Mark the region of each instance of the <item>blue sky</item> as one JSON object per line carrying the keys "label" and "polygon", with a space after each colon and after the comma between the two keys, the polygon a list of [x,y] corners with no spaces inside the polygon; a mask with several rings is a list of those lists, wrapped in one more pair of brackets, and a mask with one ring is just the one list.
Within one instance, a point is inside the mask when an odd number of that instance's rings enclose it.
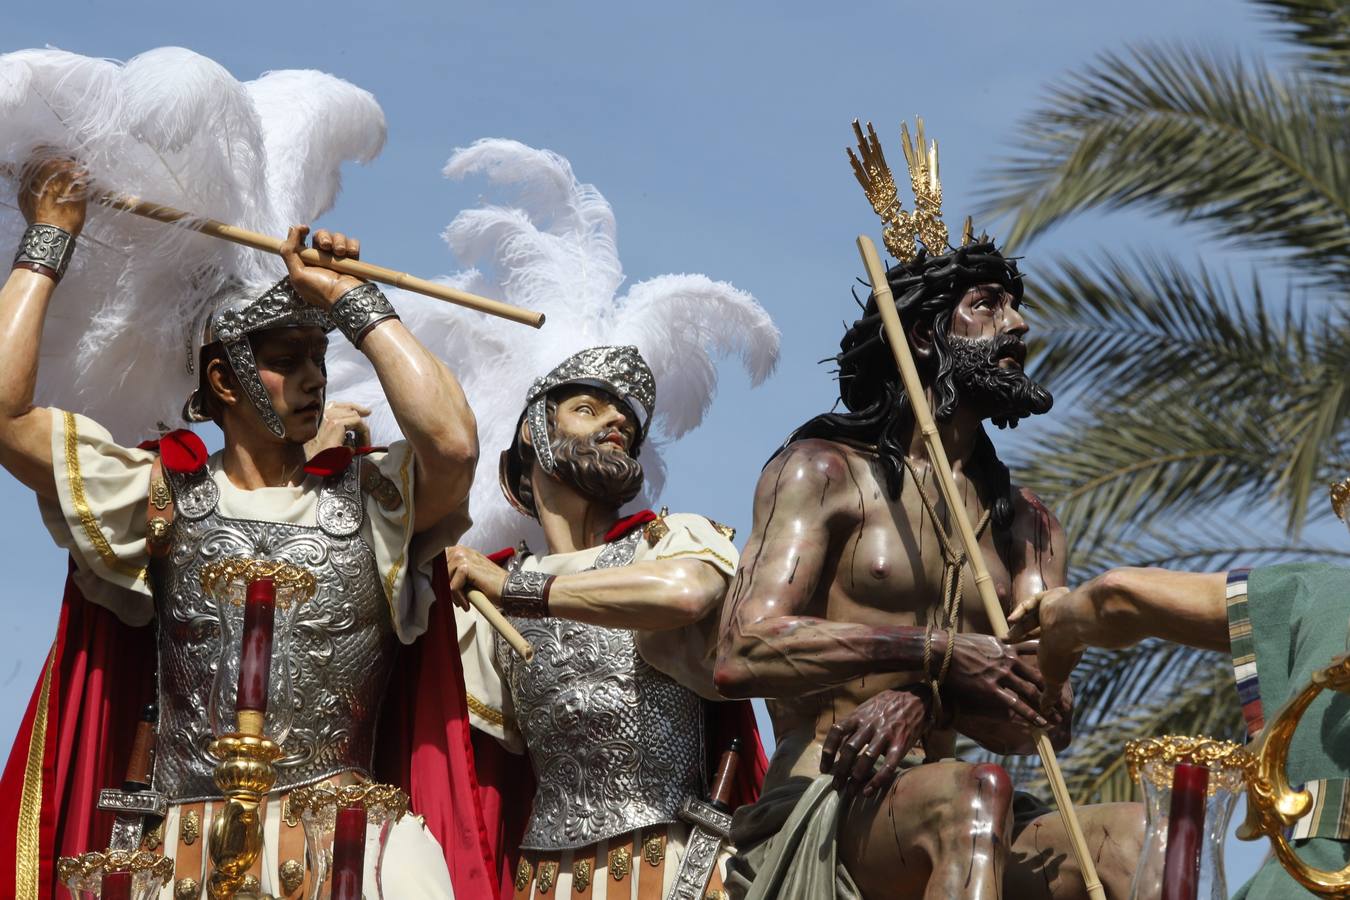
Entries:
{"label": "blue sky", "polygon": [[[343,194],[325,224],[361,235],[365,257],[423,275],[458,269],[438,235],[459,209],[475,203],[477,185],[450,183],[438,174],[453,150],[481,137],[510,137],[566,155],[580,179],[594,183],[616,208],[620,255],[630,282],[669,272],[702,272],[752,292],[783,331],[782,359],[777,376],[752,393],[738,369],[726,365],[721,393],[704,425],[668,453],[670,476],[662,502],[748,529],[751,494],[760,467],[791,428],[834,402],[833,384],[818,360],[835,352],[843,321],[854,317],[849,287],[860,268],[852,237],[879,231],[843,157],[851,118],[873,119],[890,147],[899,122],[920,113],[941,145],[946,218],[959,223],[1018,122],[1065,72],[1133,41],[1166,40],[1208,47],[1272,48],[1253,6],[1231,0],[1103,2],[829,3],[694,2],[274,4],[106,3],[72,0],[56,15],[9,16],[0,51],[47,45],[120,60],[162,45],[182,45],[218,60],[242,80],[282,67],[328,70],[374,93],[389,119],[388,147],[373,165],[347,170]],[[0,638],[0,746],[8,746],[54,629],[65,564],[44,533],[30,495],[0,472],[0,545],[11,565],[3,599],[11,614]],[[1032,293],[1038,257],[1111,245],[1171,247],[1185,257],[1199,233],[1120,214],[1080,217],[1025,249]],[[1230,849],[1239,872],[1254,868],[1259,848],[1247,845]],[[1042,423],[1030,422],[1021,429],[1032,440]],[[1249,262],[1228,257],[1242,274]]]}

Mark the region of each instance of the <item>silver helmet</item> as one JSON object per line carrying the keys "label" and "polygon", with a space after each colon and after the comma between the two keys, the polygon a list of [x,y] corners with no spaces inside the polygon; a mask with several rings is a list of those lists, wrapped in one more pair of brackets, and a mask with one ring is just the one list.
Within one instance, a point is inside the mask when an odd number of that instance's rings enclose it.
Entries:
{"label": "silver helmet", "polygon": [[[630,452],[635,459],[649,430],[655,406],[656,390],[654,375],[635,345],[621,346],[599,346],[585,349],[569,357],[545,375],[535,380],[526,394],[526,406],[521,418],[527,425],[535,456],[544,473],[552,474],[556,468],[547,424],[547,395],[557,388],[568,385],[588,385],[603,389],[627,405],[634,415],[638,430]],[[509,502],[524,514],[532,514],[517,492],[523,464],[520,452],[520,425],[518,421],[510,448],[502,453],[499,473],[502,488]]]}
{"label": "silver helmet", "polygon": [[[249,340],[250,335],[267,329],[314,326],[330,333],[336,326],[327,313],[304,302],[293,289],[288,279],[284,278],[260,294],[236,279],[230,279],[217,295],[202,332],[201,343],[188,358],[189,372],[194,371],[200,348],[218,342],[223,345],[229,363],[243,390],[259,413],[265,425],[276,437],[285,437],[285,429],[259,376],[257,364]],[[190,422],[210,421],[203,404],[201,384],[189,396],[183,410],[183,418]]]}

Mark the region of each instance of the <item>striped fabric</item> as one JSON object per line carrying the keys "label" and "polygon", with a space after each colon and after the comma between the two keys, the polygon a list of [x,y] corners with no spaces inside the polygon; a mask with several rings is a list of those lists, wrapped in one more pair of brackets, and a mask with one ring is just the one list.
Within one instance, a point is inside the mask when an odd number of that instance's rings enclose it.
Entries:
{"label": "striped fabric", "polygon": [[[1255,644],[1249,612],[1247,587],[1250,568],[1230,570],[1227,577],[1227,612],[1232,660],[1237,690],[1245,721],[1249,740],[1254,740],[1265,725],[1261,704]],[[1350,840],[1350,780],[1334,778],[1312,780],[1301,786],[1313,796],[1311,811],[1298,820],[1288,834],[1289,839],[1297,841],[1312,838]]]}
{"label": "striped fabric", "polygon": [[1231,651],[1238,695],[1247,727],[1248,739],[1254,739],[1264,726],[1261,704],[1255,647],[1248,607],[1247,587],[1250,568],[1232,569],[1227,576],[1227,611]]}
{"label": "striped fabric", "polygon": [[1350,786],[1345,779],[1320,779],[1307,782],[1303,786],[1313,797],[1313,809],[1294,824],[1290,838],[1295,841],[1311,838],[1327,838],[1339,840],[1350,840]]}

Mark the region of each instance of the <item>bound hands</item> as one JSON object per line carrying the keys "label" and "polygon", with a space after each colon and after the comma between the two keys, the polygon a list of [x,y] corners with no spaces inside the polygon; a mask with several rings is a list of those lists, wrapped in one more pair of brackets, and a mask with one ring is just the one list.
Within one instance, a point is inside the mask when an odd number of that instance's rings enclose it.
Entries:
{"label": "bound hands", "polygon": [[[324,310],[330,310],[336,301],[348,292],[365,282],[353,276],[343,274],[319,265],[309,265],[300,256],[310,229],[307,225],[291,226],[279,252],[287,267],[290,283],[305,302]],[[320,230],[314,233],[312,241],[313,248],[336,259],[358,259],[360,254],[360,241],[341,233]]]}
{"label": "bound hands", "polygon": [[1048,687],[1037,662],[1038,646],[1037,641],[1024,641],[1008,645],[989,635],[957,634],[951,666],[942,690],[943,698],[950,703],[950,726],[993,752],[1012,753],[1029,752],[1032,730],[1050,729],[1053,743],[1059,745],[1068,743],[1072,695],[1062,684]]}
{"label": "bound hands", "polygon": [[79,163],[67,158],[44,157],[32,159],[24,169],[17,198],[19,207],[27,223],[56,226],[77,237],[86,221],[89,174]]}

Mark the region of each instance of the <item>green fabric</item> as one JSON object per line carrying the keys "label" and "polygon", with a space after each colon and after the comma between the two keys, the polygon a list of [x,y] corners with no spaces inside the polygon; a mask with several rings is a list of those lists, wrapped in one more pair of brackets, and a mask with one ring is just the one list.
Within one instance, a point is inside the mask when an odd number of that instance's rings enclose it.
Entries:
{"label": "green fabric", "polygon": [[[1248,603],[1264,719],[1270,723],[1294,690],[1301,689],[1316,672],[1347,651],[1347,634],[1350,629],[1350,570],[1319,563],[1297,563],[1252,570],[1248,583]],[[1324,691],[1307,711],[1291,743],[1288,772],[1291,783],[1350,777],[1350,696]],[[1234,896],[1254,900],[1277,900],[1315,896],[1301,888],[1272,857]],[[1350,843],[1316,838],[1295,843],[1300,856],[1316,867],[1332,870],[1343,868],[1350,859]]]}
{"label": "green fabric", "polygon": [[828,774],[812,779],[796,777],[764,793],[757,802],[737,810],[732,822],[732,839],[738,851],[728,863],[724,886],[734,900],[861,900],[861,894],[843,865],[836,860],[837,834],[843,803]]}
{"label": "green fabric", "polygon": [[[1266,861],[1253,878],[1241,887],[1233,896],[1233,900],[1303,900],[1317,896],[1298,885],[1277,860],[1272,857]],[[1322,838],[1316,838],[1297,842],[1296,851],[1304,861],[1319,869],[1334,871],[1344,868],[1350,861],[1350,843]]]}

